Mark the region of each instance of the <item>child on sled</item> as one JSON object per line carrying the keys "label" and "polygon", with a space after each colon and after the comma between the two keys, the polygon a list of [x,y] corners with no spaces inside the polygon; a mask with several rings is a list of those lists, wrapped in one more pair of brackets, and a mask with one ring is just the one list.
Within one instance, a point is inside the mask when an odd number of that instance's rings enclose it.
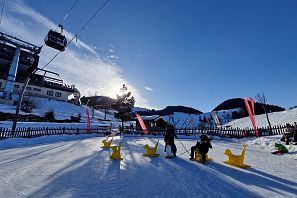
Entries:
{"label": "child on sled", "polygon": [[200,141],[201,142],[197,141],[196,145],[191,147],[191,157],[188,159],[193,160],[194,160],[194,155],[196,151],[196,149],[199,149],[199,153],[201,154],[202,158],[202,163],[205,163],[206,159],[206,155],[208,152],[210,147],[211,149],[212,147],[212,146],[209,139],[207,135],[203,134],[200,137]]}

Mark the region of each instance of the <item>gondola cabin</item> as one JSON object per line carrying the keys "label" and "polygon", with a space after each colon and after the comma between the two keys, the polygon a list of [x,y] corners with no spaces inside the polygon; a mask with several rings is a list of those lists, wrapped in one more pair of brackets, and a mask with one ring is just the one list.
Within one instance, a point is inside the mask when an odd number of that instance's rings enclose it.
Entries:
{"label": "gondola cabin", "polygon": [[60,51],[64,51],[67,44],[67,40],[65,36],[60,33],[56,32],[52,30],[50,30],[44,40],[46,45],[52,48],[56,49]]}

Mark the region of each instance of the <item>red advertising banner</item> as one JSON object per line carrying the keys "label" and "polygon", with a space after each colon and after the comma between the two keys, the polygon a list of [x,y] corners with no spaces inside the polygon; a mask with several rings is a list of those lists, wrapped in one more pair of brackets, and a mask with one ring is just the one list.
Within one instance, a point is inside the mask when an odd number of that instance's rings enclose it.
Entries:
{"label": "red advertising banner", "polygon": [[90,116],[88,110],[86,110],[87,124],[87,130],[89,133],[90,129]]}
{"label": "red advertising banner", "polygon": [[255,114],[254,105],[254,101],[251,97],[250,100],[252,108],[252,110],[251,108],[253,116],[255,119]]}
{"label": "red advertising banner", "polygon": [[138,119],[142,129],[144,132],[144,134],[148,134],[148,131],[143,121],[143,120],[140,115],[136,113],[136,115]]}
{"label": "red advertising banner", "polygon": [[[244,97],[245,105],[251,120],[253,126],[255,130],[256,136],[259,137],[259,134],[256,126],[255,115],[256,114],[252,113],[252,111],[248,102],[247,97]],[[254,103],[252,98],[251,100],[252,105],[253,113],[254,111]]]}
{"label": "red advertising banner", "polygon": [[254,108],[254,101],[251,97],[250,99],[251,105],[251,109],[253,117],[253,121],[256,127],[255,111]]}

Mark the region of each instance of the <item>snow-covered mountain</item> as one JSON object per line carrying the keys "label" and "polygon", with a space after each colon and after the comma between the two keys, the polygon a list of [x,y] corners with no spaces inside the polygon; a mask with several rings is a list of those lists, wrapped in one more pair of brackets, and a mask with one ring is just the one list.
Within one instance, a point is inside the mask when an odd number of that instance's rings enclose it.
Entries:
{"label": "snow-covered mountain", "polygon": [[133,107],[132,110],[132,112],[144,112],[149,111],[149,109],[140,107]]}

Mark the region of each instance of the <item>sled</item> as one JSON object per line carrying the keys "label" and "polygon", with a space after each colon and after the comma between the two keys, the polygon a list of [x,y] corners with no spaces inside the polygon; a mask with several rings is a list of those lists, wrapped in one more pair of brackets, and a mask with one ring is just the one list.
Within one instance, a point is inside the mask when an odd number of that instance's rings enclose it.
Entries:
{"label": "sled", "polygon": [[275,143],[275,150],[272,152],[270,153],[275,154],[283,154],[288,153],[288,149],[283,144]]}
{"label": "sled", "polygon": [[159,155],[160,154],[156,154],[156,153],[158,146],[159,140],[158,140],[155,146],[155,147],[152,148],[148,146],[150,145],[146,144],[144,147],[145,150],[146,148],[146,153],[144,154],[143,155],[147,157],[158,157]]}
{"label": "sled", "polygon": [[276,151],[271,152],[271,154],[278,155],[289,153],[284,151],[278,150]]}
{"label": "sled", "polygon": [[165,156],[165,158],[170,159],[174,157],[172,151],[171,152],[171,147],[172,146],[168,145],[166,147],[166,152],[167,156]]}
{"label": "sled", "polygon": [[251,167],[251,166],[244,164],[244,160],[246,147],[248,145],[243,145],[243,148],[240,155],[236,155],[232,154],[231,150],[230,149],[226,149],[224,153],[224,154],[228,156],[230,158],[226,161],[223,161],[223,163],[233,166],[238,167],[243,169],[247,169]]}
{"label": "sled", "polygon": [[[198,147],[195,152],[195,158],[189,160],[194,161],[198,162],[203,163],[202,159],[202,155],[200,153]],[[208,154],[206,154],[206,161],[209,161],[213,159],[211,158],[210,157],[209,159]]]}

